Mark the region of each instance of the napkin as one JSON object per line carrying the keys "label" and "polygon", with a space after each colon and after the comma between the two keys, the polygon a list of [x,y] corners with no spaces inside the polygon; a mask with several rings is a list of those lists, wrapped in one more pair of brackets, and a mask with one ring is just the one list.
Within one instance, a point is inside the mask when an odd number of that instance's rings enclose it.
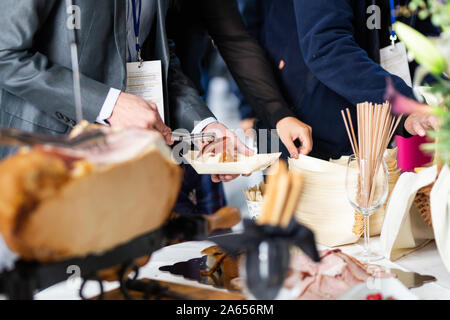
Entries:
{"label": "napkin", "polygon": [[431,184],[436,180],[437,174],[437,165],[421,171],[417,174],[408,172],[401,175],[393,191],[385,214],[385,218],[381,233],[380,242],[381,253],[387,258],[394,261],[426,245],[430,240],[434,239],[433,228],[428,226],[420,215],[414,203],[415,196],[420,189]]}
{"label": "napkin", "polygon": [[434,234],[437,247],[442,260],[448,272],[450,272],[450,169],[446,165],[443,169],[432,190],[430,196],[431,213],[433,225]]}

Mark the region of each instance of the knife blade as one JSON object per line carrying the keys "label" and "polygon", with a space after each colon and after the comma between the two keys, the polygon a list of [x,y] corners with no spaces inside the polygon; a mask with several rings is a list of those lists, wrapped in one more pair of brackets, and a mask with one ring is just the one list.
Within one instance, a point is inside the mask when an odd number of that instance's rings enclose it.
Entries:
{"label": "knife blade", "polygon": [[172,134],[172,138],[175,142],[179,142],[183,141],[186,142],[190,142],[192,143],[198,140],[200,140],[204,142],[211,142],[215,141],[216,137],[217,136],[213,133],[190,134],[189,134],[173,132]]}
{"label": "knife blade", "polygon": [[398,280],[401,282],[409,289],[417,288],[422,286],[427,283],[431,282],[435,282],[437,280],[435,277],[428,275],[422,275],[418,273],[413,272],[409,272],[403,271],[399,269],[390,269],[390,272],[396,275]]}

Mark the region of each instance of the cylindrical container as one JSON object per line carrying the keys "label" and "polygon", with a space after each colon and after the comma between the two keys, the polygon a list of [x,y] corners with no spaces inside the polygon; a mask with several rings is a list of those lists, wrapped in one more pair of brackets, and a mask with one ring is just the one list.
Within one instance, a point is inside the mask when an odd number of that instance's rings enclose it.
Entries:
{"label": "cylindrical container", "polygon": [[247,200],[248,211],[250,219],[252,219],[255,223],[261,215],[262,212],[263,202],[257,201],[249,201]]}
{"label": "cylindrical container", "polygon": [[241,259],[240,266],[240,274],[242,278],[243,292],[249,300],[295,300],[299,295],[301,290],[300,283],[300,279],[297,274],[289,274],[290,255],[289,244],[286,242],[278,242],[269,240],[263,242],[256,248],[247,251],[245,258]]}

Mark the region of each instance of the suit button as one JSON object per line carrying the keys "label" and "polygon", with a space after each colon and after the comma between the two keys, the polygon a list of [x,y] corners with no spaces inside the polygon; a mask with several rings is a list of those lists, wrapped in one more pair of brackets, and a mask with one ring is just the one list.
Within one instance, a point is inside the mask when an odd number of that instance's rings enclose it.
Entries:
{"label": "suit button", "polygon": [[75,127],[77,123],[75,122],[77,121],[71,120],[70,121],[71,126]]}
{"label": "suit button", "polygon": [[63,120],[67,123],[71,122],[70,121],[70,119],[66,116],[63,115]]}
{"label": "suit button", "polygon": [[63,115],[59,112],[56,112],[55,114],[58,119],[62,120],[63,119]]}

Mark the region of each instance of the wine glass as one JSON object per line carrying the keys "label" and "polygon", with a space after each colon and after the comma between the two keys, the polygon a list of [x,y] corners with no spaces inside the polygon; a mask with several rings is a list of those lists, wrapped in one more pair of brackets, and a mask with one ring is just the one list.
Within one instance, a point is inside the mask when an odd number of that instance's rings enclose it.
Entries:
{"label": "wine glass", "polygon": [[388,181],[388,171],[384,159],[380,161],[361,159],[352,154],[348,161],[346,177],[346,192],[351,205],[364,216],[364,248],[362,253],[356,255],[358,259],[364,262],[370,262],[382,259],[382,257],[373,253],[370,247],[370,216],[386,202],[389,188]]}

